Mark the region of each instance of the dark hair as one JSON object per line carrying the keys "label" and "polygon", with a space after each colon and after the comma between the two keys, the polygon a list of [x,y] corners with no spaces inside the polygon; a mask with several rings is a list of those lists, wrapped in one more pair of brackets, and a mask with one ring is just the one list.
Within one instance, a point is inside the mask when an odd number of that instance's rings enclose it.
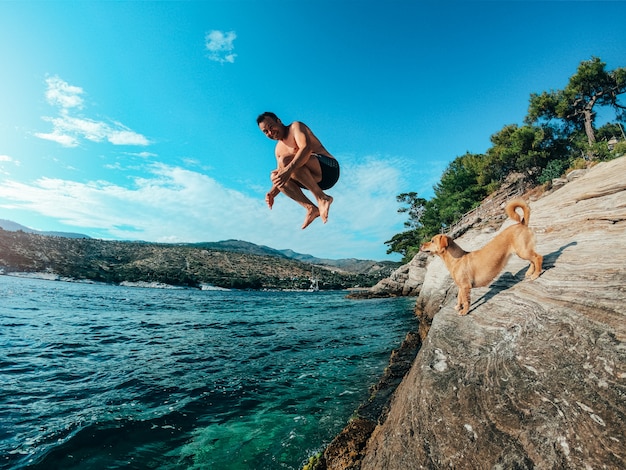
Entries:
{"label": "dark hair", "polygon": [[272,119],[276,122],[278,122],[279,118],[272,112],[264,112],[257,117],[257,124],[259,124],[264,121],[268,117]]}

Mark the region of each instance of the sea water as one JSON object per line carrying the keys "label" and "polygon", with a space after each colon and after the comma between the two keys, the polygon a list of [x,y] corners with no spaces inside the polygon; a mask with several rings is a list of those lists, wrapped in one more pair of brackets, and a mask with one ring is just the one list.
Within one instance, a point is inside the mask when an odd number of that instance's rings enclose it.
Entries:
{"label": "sea water", "polygon": [[411,299],[348,300],[345,292],[283,292],[172,290],[72,283],[0,276],[0,469],[76,469],[298,469],[311,456],[322,450],[341,430],[386,367],[391,349],[398,347],[408,330],[415,327]]}

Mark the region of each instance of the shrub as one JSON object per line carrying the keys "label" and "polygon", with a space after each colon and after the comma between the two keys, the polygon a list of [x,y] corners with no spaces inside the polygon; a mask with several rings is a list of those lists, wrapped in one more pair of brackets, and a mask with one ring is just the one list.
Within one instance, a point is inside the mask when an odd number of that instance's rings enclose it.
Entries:
{"label": "shrub", "polygon": [[543,184],[550,181],[563,175],[565,170],[568,168],[568,162],[561,160],[551,160],[546,166],[543,170],[541,174],[538,179],[539,183]]}

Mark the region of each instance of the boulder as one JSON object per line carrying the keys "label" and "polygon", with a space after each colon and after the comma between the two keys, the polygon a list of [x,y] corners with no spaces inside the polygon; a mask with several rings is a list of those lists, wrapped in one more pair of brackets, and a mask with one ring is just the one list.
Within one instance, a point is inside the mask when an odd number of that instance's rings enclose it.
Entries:
{"label": "boulder", "polygon": [[398,268],[388,277],[381,280],[374,286],[366,290],[357,290],[348,295],[349,298],[372,298],[402,296],[417,296],[421,288],[425,276],[428,257],[421,253],[413,258],[410,262]]}
{"label": "boulder", "polygon": [[[530,225],[537,235],[537,249],[544,257],[544,271],[536,281],[523,280],[528,264],[514,255],[498,278],[488,287],[473,289],[470,313],[462,317],[453,309],[457,290],[438,257],[430,260],[416,305],[422,324],[423,343],[407,375],[397,388],[384,421],[378,424],[367,444],[360,467],[364,470],[436,469],[441,468],[468,469],[611,469],[626,468],[626,285],[626,157],[599,164],[557,190],[531,204]],[[495,235],[492,231],[472,229],[456,241],[468,251],[481,247]]]}
{"label": "boulder", "polygon": [[570,182],[583,176],[588,170],[586,169],[577,169],[569,172],[566,176],[567,181]]}

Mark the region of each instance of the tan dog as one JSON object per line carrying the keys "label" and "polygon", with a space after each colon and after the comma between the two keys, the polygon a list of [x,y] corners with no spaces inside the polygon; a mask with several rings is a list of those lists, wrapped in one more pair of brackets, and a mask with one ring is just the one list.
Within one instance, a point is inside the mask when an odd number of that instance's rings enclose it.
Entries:
{"label": "tan dog", "polygon": [[[543,257],[535,252],[535,236],[528,227],[530,212],[529,206],[521,198],[509,202],[505,209],[507,215],[518,223],[507,228],[481,249],[473,252],[466,252],[454,242],[452,238],[445,235],[437,235],[420,247],[421,251],[438,255],[443,260],[459,290],[456,308],[462,316],[468,313],[470,304],[470,290],[474,287],[482,287],[488,285],[503,269],[511,254],[515,253],[522,259],[529,260],[531,264],[525,276],[533,280],[541,274]],[[523,220],[516,211],[517,207],[523,209]]]}

